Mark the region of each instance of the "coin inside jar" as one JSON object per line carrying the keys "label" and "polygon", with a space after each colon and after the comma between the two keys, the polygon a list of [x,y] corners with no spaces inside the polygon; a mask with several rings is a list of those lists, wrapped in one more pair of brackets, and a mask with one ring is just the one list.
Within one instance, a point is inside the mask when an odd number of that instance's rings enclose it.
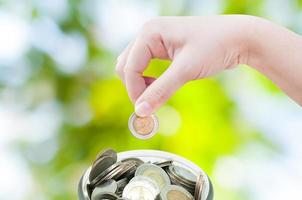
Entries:
{"label": "coin inside jar", "polygon": [[140,139],[146,139],[150,138],[157,132],[158,126],[158,121],[156,116],[154,115],[149,116],[145,117],[141,117],[137,115],[135,113],[131,115],[128,125],[131,132],[134,136]]}
{"label": "coin inside jar", "polygon": [[160,199],[163,200],[193,200],[193,196],[187,191],[183,188],[179,186],[175,185],[168,185],[161,191],[160,195]]}
{"label": "coin inside jar", "polygon": [[147,163],[138,167],[135,173],[135,176],[139,176],[139,175],[148,177],[157,183],[158,187],[161,189],[167,185],[171,184],[170,183],[170,181],[169,177],[164,170],[156,165]]}
{"label": "coin inside jar", "polygon": [[143,176],[136,176],[132,179],[131,179],[129,183],[125,188],[123,192],[122,197],[127,198],[125,199],[142,200],[154,200],[159,193],[160,191],[156,183],[151,179],[147,177]]}
{"label": "coin inside jar", "polygon": [[91,200],[96,200],[103,199],[101,198],[103,194],[110,193],[115,193],[117,190],[118,186],[116,181],[112,180],[108,180],[108,181],[100,185],[99,185],[95,188],[94,189],[91,196]]}

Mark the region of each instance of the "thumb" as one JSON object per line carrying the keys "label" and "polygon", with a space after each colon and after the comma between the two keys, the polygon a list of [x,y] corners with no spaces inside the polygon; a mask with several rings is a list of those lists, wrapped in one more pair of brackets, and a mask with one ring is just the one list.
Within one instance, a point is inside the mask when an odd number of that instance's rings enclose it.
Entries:
{"label": "thumb", "polygon": [[189,56],[185,56],[184,54],[179,54],[173,61],[169,68],[158,78],[149,86],[145,90],[138,99],[135,104],[135,110],[136,114],[142,117],[149,116],[153,113],[168,100],[171,96],[177,90],[188,81],[191,77],[190,73],[191,73],[185,65],[188,61]]}

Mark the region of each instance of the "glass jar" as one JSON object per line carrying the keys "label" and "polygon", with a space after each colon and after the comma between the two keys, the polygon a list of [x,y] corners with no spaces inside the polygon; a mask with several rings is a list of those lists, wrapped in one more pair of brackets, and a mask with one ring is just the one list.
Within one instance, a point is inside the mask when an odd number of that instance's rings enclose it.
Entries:
{"label": "glass jar", "polygon": [[[147,163],[148,161],[152,162],[168,160],[172,160],[174,164],[187,169],[197,176],[201,173],[203,176],[205,181],[204,183],[202,195],[200,200],[212,200],[213,198],[213,188],[210,180],[204,171],[195,164],[192,162],[184,158],[174,154],[162,151],[156,150],[130,150],[132,151],[127,151],[118,153],[118,161],[128,158],[135,157],[140,159]],[[81,178],[78,187],[78,194],[79,200],[90,200],[87,190],[87,186],[89,182],[88,178],[90,173],[91,167],[89,167]]]}

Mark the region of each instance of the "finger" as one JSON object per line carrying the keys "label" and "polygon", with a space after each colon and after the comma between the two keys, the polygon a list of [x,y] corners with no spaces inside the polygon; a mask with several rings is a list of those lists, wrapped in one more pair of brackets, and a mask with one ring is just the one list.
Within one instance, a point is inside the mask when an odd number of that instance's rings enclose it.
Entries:
{"label": "finger", "polygon": [[116,72],[119,76],[121,80],[122,80],[124,84],[125,83],[124,74],[124,68],[126,64],[129,53],[134,43],[134,41],[131,41],[123,52],[119,55],[117,59],[117,63],[115,68]]}
{"label": "finger", "polygon": [[152,58],[168,59],[168,55],[161,38],[158,34],[157,36],[147,37],[141,38],[136,40],[129,54],[125,68],[125,74],[124,74],[126,85],[128,92],[129,96],[133,103],[135,103],[137,99],[143,92],[147,86],[143,77],[143,73]]}
{"label": "finger", "polygon": [[190,57],[183,54],[176,57],[169,68],[143,92],[144,93],[140,96],[135,105],[135,111],[137,115],[142,116],[148,116],[155,112],[158,108],[168,100],[173,93],[189,80],[192,78],[191,73],[186,66]]}

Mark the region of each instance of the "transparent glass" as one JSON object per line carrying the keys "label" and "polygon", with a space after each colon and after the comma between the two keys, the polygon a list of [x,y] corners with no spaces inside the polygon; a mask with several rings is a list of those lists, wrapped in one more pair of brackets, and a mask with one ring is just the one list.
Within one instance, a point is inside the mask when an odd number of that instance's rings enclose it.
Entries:
{"label": "transparent glass", "polygon": [[[173,164],[183,167],[187,169],[197,176],[197,175],[201,173],[204,177],[205,180],[205,184],[203,189],[202,196],[200,200],[212,200],[213,197],[213,193],[211,183],[208,177],[204,171],[195,164],[192,162],[184,158],[174,154],[162,151],[154,150],[134,150],[130,151],[127,151],[118,153],[118,161],[127,158],[132,157],[136,157],[141,159],[146,162],[149,161],[153,162],[160,161],[169,160],[173,160]],[[81,179],[79,185],[78,191],[79,199],[82,200],[90,200],[90,199],[87,192],[87,184],[89,183],[89,179],[88,179],[91,168],[92,167],[89,167],[84,174]]]}

